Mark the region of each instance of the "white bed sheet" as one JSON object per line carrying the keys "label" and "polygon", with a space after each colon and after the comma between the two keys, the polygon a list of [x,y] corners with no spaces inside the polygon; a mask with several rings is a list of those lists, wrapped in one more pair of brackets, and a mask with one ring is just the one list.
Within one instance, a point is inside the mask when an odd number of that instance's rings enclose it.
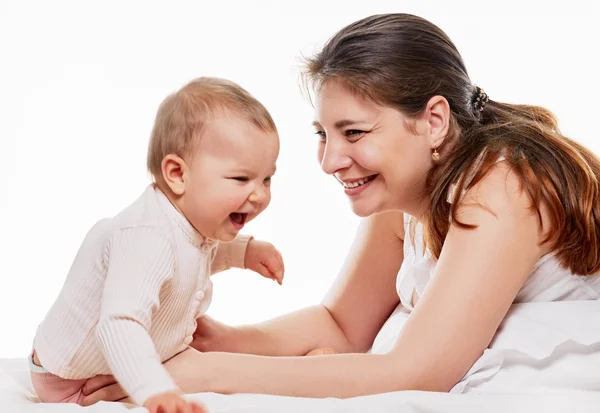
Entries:
{"label": "white bed sheet", "polygon": [[[332,398],[324,399],[299,398],[249,394],[223,395],[211,393],[200,393],[187,396],[205,403],[212,413],[292,413],[299,412],[323,413],[372,412],[389,413],[408,412],[412,413],[441,412],[473,413],[488,412],[531,412],[542,411],[546,413],[571,412],[600,412],[600,391],[558,390],[534,394],[520,394],[516,391],[505,392],[456,394],[406,391],[341,400]],[[145,409],[128,404],[103,402],[87,408],[72,404],[39,404],[30,384],[28,365],[26,359],[0,359],[0,413],[27,412],[49,413],[90,412],[88,413],[145,412]],[[388,351],[406,319],[407,314],[399,308],[390,318],[379,334],[373,346],[373,352],[381,353]]]}

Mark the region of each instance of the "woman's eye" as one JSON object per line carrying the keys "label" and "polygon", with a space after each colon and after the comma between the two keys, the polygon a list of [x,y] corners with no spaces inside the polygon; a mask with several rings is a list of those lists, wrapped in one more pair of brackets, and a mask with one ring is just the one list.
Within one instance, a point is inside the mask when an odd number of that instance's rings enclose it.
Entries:
{"label": "woman's eye", "polygon": [[323,131],[317,131],[314,133],[318,136],[319,136],[320,141],[324,142],[326,139],[326,133]]}
{"label": "woman's eye", "polygon": [[233,179],[240,182],[248,182],[249,180],[249,178],[247,177],[243,177],[244,176],[240,177],[235,177],[231,178]]}
{"label": "woman's eye", "polygon": [[346,131],[345,132],[345,136],[350,140],[357,140],[364,136],[367,132],[366,131],[358,130],[348,130]]}

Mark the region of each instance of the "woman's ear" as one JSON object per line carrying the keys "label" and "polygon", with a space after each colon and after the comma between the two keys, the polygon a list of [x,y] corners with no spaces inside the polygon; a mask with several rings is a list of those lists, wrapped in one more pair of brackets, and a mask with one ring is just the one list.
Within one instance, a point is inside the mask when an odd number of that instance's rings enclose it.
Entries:
{"label": "woman's ear", "polygon": [[424,111],[423,116],[428,128],[429,143],[432,150],[441,147],[448,133],[450,125],[450,109],[448,101],[442,96],[437,95],[431,98],[428,102]]}
{"label": "woman's ear", "polygon": [[162,159],[161,166],[161,172],[164,181],[175,195],[180,196],[184,194],[185,190],[185,177],[188,167],[184,160],[180,157],[173,154],[169,154]]}

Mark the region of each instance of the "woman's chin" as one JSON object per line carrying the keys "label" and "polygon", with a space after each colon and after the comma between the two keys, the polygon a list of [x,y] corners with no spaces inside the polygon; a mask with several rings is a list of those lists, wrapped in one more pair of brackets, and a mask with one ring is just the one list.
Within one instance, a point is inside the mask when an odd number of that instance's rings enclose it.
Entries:
{"label": "woman's chin", "polygon": [[350,201],[352,211],[356,215],[362,218],[370,216],[378,212],[378,209],[376,204],[372,202],[366,202],[369,200],[362,200]]}

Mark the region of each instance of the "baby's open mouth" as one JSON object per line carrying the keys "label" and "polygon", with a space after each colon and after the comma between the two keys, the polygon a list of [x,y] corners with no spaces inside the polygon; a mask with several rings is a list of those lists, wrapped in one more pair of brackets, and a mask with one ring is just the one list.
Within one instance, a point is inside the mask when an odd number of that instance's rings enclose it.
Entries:
{"label": "baby's open mouth", "polygon": [[229,215],[230,218],[233,223],[242,226],[245,224],[247,217],[248,213],[242,213],[234,212]]}

